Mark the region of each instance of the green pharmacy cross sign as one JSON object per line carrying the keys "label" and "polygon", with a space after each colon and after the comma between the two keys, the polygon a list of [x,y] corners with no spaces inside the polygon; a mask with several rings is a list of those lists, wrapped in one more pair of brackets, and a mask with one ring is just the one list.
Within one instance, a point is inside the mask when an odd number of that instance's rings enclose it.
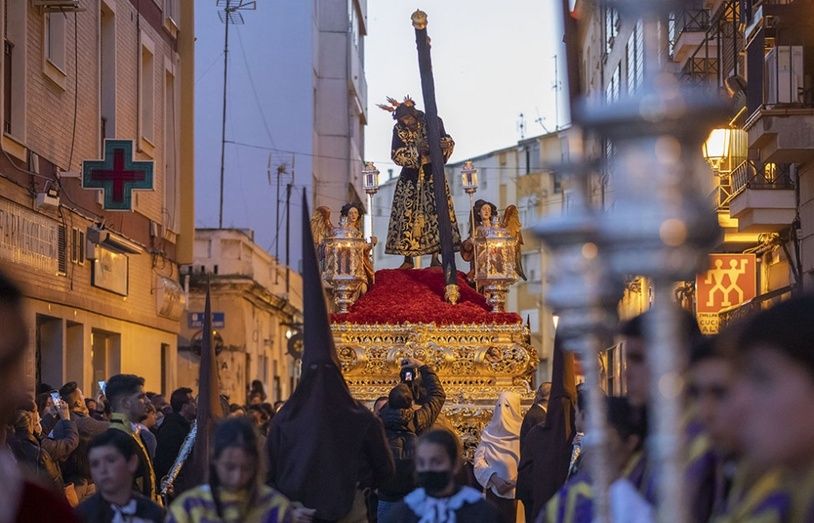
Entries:
{"label": "green pharmacy cross sign", "polygon": [[154,161],[133,161],[133,140],[105,140],[103,160],[91,160],[83,161],[82,176],[82,187],[86,189],[102,189],[104,196],[104,210],[127,211],[132,210],[133,204],[132,191],[137,190],[153,190],[153,173]]}

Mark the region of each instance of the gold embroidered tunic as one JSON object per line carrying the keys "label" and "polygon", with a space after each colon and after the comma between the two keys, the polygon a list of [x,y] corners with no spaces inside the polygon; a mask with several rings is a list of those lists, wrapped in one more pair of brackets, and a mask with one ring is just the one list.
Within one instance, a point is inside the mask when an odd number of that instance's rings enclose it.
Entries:
{"label": "gold embroidered tunic", "polygon": [[[422,117],[414,130],[400,123],[396,123],[393,130],[391,157],[396,164],[402,167],[395,189],[385,249],[385,253],[406,256],[418,256],[441,252],[441,246],[432,173],[427,143],[425,122]],[[454,246],[456,251],[460,248],[460,236],[448,184],[445,179],[445,193],[447,198]],[[441,131],[441,147],[445,163],[451,155],[454,147],[454,140],[444,131],[443,123],[439,120]]]}

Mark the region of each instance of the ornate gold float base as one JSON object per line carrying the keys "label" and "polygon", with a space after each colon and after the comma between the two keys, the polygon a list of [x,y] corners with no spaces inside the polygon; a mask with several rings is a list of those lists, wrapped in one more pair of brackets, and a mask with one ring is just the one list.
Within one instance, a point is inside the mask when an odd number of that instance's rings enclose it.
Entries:
{"label": "ornate gold float base", "polygon": [[432,324],[368,325],[340,323],[331,325],[343,373],[353,395],[361,401],[371,402],[381,396],[386,396],[399,381],[400,361],[406,357],[415,358],[433,367],[439,375],[446,392],[447,400],[443,410],[444,417],[460,433],[469,456],[479,440],[481,430],[491,416],[494,404],[501,391],[513,391],[519,393],[527,404],[533,399],[533,374],[538,361],[535,349],[530,345],[528,329],[521,324],[476,324],[437,326]]}

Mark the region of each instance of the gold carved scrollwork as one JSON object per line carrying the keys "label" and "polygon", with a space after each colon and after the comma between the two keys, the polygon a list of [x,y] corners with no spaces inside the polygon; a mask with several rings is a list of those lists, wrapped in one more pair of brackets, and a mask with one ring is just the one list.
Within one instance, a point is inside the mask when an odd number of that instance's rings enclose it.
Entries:
{"label": "gold carved scrollwork", "polygon": [[520,324],[481,324],[441,326],[421,324],[386,325],[365,325],[342,323],[332,325],[341,366],[352,393],[360,400],[370,401],[387,393],[398,381],[398,372],[401,359],[408,357],[415,358],[433,367],[441,379],[449,398],[461,405],[472,405],[485,402],[490,407],[501,391],[509,390],[518,392],[527,400],[532,399],[531,378],[537,361],[536,350],[527,343],[527,330]]}

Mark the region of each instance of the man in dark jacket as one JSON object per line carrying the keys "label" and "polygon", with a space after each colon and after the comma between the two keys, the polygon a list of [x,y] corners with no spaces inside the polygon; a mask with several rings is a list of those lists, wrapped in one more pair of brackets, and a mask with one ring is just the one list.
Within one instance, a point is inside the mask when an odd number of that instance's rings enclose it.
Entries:
{"label": "man in dark jacket", "polygon": [[77,448],[68,457],[62,466],[63,476],[66,483],[73,483],[79,502],[93,494],[93,485],[87,460],[88,446],[91,440],[96,436],[106,431],[110,427],[107,422],[97,420],[91,417],[82,391],[76,382],[68,382],[60,390],[60,395],[70,412],[70,418],[77,426],[79,441]]}
{"label": "man in dark jacket", "polygon": [[[171,413],[166,415],[158,432],[158,440],[155,458],[155,472],[159,484],[171,469],[177,457],[185,439],[191,430],[191,423],[196,419],[197,411],[196,403],[192,393],[192,388],[182,387],[173,392],[170,397]],[[193,485],[188,485],[184,482],[183,467],[174,484],[173,493],[176,496]]]}
{"label": "man in dark jacket", "polygon": [[418,369],[422,386],[423,405],[415,405],[413,390],[407,383],[401,383],[392,389],[388,398],[388,404],[382,408],[380,413],[396,468],[394,476],[378,488],[378,518],[382,519],[390,507],[416,488],[413,470],[413,456],[417,436],[431,427],[436,421],[445,401],[445,393],[437,374],[428,366],[414,359],[405,359],[403,368]]}

